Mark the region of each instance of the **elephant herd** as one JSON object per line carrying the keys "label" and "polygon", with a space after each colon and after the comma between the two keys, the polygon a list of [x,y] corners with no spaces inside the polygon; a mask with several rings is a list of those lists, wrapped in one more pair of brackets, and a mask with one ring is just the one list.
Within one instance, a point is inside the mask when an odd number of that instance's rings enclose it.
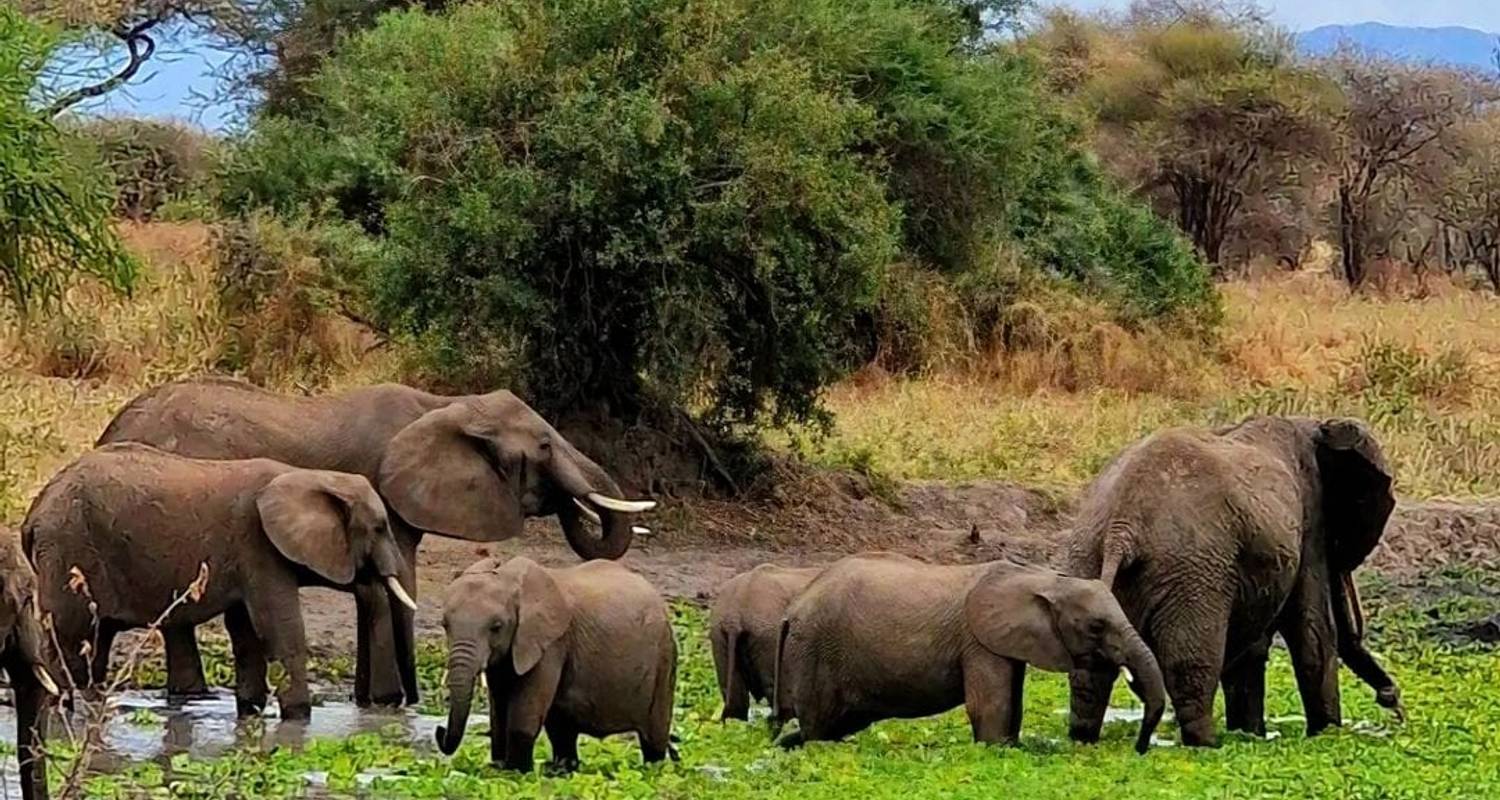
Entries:
{"label": "elephant herd", "polygon": [[[361,705],[416,702],[416,549],[426,533],[490,543],[519,535],[527,517],[556,516],[581,565],[552,570],[525,559],[486,559],[466,569],[449,588],[442,618],[448,643],[449,719],[436,733],[440,750],[452,754],[464,736],[476,685],[489,692],[491,757],[496,764],[529,771],[536,737],[546,731],[558,769],[577,767],[577,736],[634,732],[647,762],[675,755],[670,732],[677,657],[667,606],[651,584],[619,564],[654,501],[626,499],[617,482],[514,395],[441,396],[394,384],[316,397],[284,397],[231,379],[200,379],[164,385],[139,396],[117,414],[92,450],[58,472],[34,500],[19,535],[0,548],[0,659],[15,693],[23,794],[46,797],[42,738],[48,696],[60,693],[50,669],[61,668],[71,688],[98,686],[106,674],[111,640],[121,631],[160,624],[165,644],[170,696],[207,692],[194,628],[221,615],[231,640],[239,714],[258,714],[267,703],[269,661],[285,668],[277,699],[284,720],[311,714],[299,586],[326,586],[353,593],[357,605],[355,699]],[[1264,674],[1272,635],[1280,634],[1290,652],[1310,734],[1340,723],[1339,663],[1373,687],[1381,704],[1403,714],[1399,689],[1363,644],[1363,618],[1351,575],[1378,543],[1394,504],[1391,472],[1371,431],[1356,420],[1258,417],[1221,429],[1172,429],[1147,437],[1117,456],[1088,489],[1062,556],[1063,572],[1005,561],[943,566],[892,553],[855,553],[824,568],[757,567],[721,586],[711,611],[709,635],[727,719],[747,719],[751,697],[767,700],[775,727],[798,720],[781,745],[842,738],[881,719],[922,716],[964,706],[977,742],[1016,742],[1027,666],[1069,674],[1072,739],[1097,741],[1115,678],[1122,673],[1145,707],[1136,749],[1144,753],[1170,698],[1185,745],[1214,743],[1213,697],[1223,686],[1228,728],[1264,734]],[[177,600],[196,581],[192,603]]]}

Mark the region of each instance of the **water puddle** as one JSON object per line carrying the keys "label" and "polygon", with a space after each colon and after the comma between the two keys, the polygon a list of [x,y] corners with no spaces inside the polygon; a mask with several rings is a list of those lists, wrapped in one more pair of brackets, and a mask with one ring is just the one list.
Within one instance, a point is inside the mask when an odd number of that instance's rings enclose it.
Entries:
{"label": "water puddle", "polygon": [[[99,767],[110,772],[128,764],[154,761],[166,765],[174,755],[185,754],[195,758],[212,758],[237,749],[268,751],[278,748],[297,748],[314,739],[340,739],[371,732],[409,741],[415,750],[434,750],[434,729],[444,720],[407,709],[361,709],[345,696],[327,696],[313,708],[310,721],[285,721],[278,719],[274,701],[261,718],[237,720],[235,700],[231,690],[221,689],[207,697],[169,703],[161,691],[123,692],[114,699],[115,709],[105,734],[104,750],[99,759]],[[0,741],[15,749],[15,711],[10,705],[0,706]],[[19,786],[15,755],[5,756],[0,774],[4,786]],[[54,733],[62,730],[62,720],[55,717],[50,725]],[[315,786],[317,776],[308,776]]]}

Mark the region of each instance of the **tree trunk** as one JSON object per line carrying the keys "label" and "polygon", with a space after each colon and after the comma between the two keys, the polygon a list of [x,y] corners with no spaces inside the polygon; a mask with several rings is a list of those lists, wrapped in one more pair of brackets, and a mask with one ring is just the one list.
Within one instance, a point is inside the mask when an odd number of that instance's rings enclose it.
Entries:
{"label": "tree trunk", "polygon": [[1353,289],[1357,289],[1361,284],[1365,275],[1364,252],[1364,230],[1363,209],[1358,208],[1351,189],[1347,184],[1341,182],[1339,189],[1339,228],[1341,252],[1341,261],[1346,282]]}

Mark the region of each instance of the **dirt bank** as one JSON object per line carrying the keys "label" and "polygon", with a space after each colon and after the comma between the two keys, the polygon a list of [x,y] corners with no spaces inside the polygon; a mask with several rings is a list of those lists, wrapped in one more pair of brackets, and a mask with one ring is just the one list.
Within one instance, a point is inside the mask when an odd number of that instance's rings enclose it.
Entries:
{"label": "dirt bank", "polygon": [[[909,483],[878,497],[869,483],[853,475],[825,474],[803,475],[762,500],[746,503],[707,501],[674,504],[651,520],[659,535],[638,541],[623,561],[672,597],[707,599],[718,585],[736,573],[766,561],[814,565],[865,549],[888,549],[939,561],[974,561],[1009,556],[1044,563],[1052,561],[1070,518],[1071,502],[999,482],[944,483],[936,482]],[[1422,502],[1401,504],[1367,567],[1400,581],[1452,565],[1500,569],[1500,501],[1476,503]],[[488,546],[431,536],[421,546],[419,626],[423,635],[439,634],[443,590],[455,574],[477,559],[492,553],[522,554],[546,564],[564,565],[576,562],[552,520],[531,521],[525,539]],[[324,590],[305,590],[309,635],[323,647],[349,646],[354,606],[348,597]]]}

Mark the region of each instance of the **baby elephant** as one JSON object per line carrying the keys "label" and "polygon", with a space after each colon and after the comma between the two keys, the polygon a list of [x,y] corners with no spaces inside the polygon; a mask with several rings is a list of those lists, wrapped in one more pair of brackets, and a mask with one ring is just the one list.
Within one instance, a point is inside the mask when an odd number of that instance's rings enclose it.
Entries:
{"label": "baby elephant", "polygon": [[600,737],[617,733],[636,732],[645,762],[659,762],[669,753],[677,655],[666,603],[646,580],[613,561],[596,560],[564,569],[547,569],[524,557],[507,560],[488,558],[469,567],[448,588],[443,622],[449,647],[448,686],[450,701],[448,725],[436,728],[436,741],[444,754],[456,752],[464,735],[478,670],[484,670],[489,692],[491,760],[509,769],[529,772],[533,767],[533,746],[544,726],[553,749],[552,768],[565,771],[578,768],[577,739],[580,733]]}
{"label": "baby elephant", "polygon": [[778,717],[799,719],[800,731],[783,737],[782,746],[795,746],[805,740],[835,740],[854,733],[881,719],[923,717],[964,704],[976,741],[1013,743],[1019,738],[1025,665],[1061,672],[1126,667],[1127,679],[1146,707],[1135,749],[1143,754],[1164,711],[1165,691],[1157,663],[1106,587],[1097,581],[1064,577],[1042,569],[1005,562],[957,566],[933,566],[901,555],[879,553],[848,557],[827,568],[790,606],[781,632],[776,685]]}
{"label": "baby elephant", "polygon": [[781,622],[788,606],[821,572],[821,568],[791,568],[763,564],[731,579],[721,586],[712,607],[709,620],[710,641],[719,687],[724,705],[722,719],[748,719],[750,698],[770,700],[774,684],[774,666]]}
{"label": "baby elephant", "polygon": [[[224,614],[233,649],[240,714],[258,713],[267,699],[267,658],[282,662],[288,677],[278,694],[282,719],[307,719],[311,708],[306,669],[307,648],[298,590],[303,584],[351,589],[357,582],[388,588],[394,600],[416,608],[397,580],[404,567],[381,501],[365,478],[345,473],[298,469],[270,460],[215,461],[185,458],[138,444],[112,444],[87,453],[56,474],[34,502],[23,527],[23,543],[36,566],[43,605],[52,615],[65,664],[79,686],[103,682],[112,640],[119,631],[151,625],[196,578],[204,562],[209,574],[201,596],[176,608],[164,625],[188,629]],[[71,573],[76,569],[86,581],[87,598]],[[82,652],[87,642],[95,642],[91,661]]]}

